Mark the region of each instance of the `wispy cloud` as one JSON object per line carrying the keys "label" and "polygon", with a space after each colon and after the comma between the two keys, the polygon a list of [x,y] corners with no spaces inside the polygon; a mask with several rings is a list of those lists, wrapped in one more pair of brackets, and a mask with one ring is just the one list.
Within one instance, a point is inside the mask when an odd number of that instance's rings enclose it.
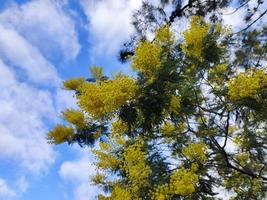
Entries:
{"label": "wispy cloud", "polygon": [[78,36],[75,29],[75,23],[65,10],[65,1],[59,0],[36,0],[20,5],[14,4],[10,7],[3,11],[0,15],[0,23],[8,28],[12,29],[19,33],[25,38],[32,44],[38,48],[42,53],[51,58],[55,55],[63,55],[66,60],[75,59],[78,54],[80,50],[80,45],[78,40]]}
{"label": "wispy cloud", "polygon": [[3,91],[0,95],[0,110],[1,114],[0,119],[0,134],[1,132],[0,149],[1,153],[0,158],[8,158],[20,163],[18,164],[33,172],[39,172],[44,170],[53,162],[55,155],[51,147],[46,142],[44,138],[47,129],[43,121],[47,116],[51,117],[56,115],[53,105],[51,94],[47,91],[43,90],[39,90],[29,84],[20,82],[16,80],[14,72],[0,60],[0,90]]}
{"label": "wispy cloud", "polygon": [[1,163],[8,161],[11,168],[16,168],[16,174],[9,174],[8,176],[12,177],[12,182],[7,183],[9,179],[0,178],[0,199],[4,199],[16,197],[27,190],[31,183],[32,178],[47,173],[57,156],[57,152],[54,150],[52,145],[48,144],[45,138],[51,124],[56,123],[59,111],[66,107],[74,105],[71,95],[61,90],[61,79],[51,59],[54,59],[50,56],[57,52],[62,52],[62,60],[74,59],[79,53],[80,46],[75,28],[74,22],[71,18],[64,10],[64,1],[40,0],[35,0],[20,5],[14,4],[0,13],[0,114],[1,112],[0,121],[0,159]]}
{"label": "wispy cloud", "polygon": [[80,2],[88,19],[88,30],[91,36],[90,40],[93,46],[92,51],[97,55],[113,54],[117,52],[120,46],[124,42],[129,39],[129,35],[133,32],[133,27],[131,24],[131,20],[133,11],[137,9],[141,6],[141,0],[108,0],[104,1],[90,0],[80,0]]}
{"label": "wispy cloud", "polygon": [[15,67],[20,69],[20,73],[22,73],[23,79],[28,78],[28,80],[34,83],[38,83],[44,85],[49,85],[51,84],[55,86],[59,83],[59,78],[56,71],[54,67],[50,62],[46,60],[37,48],[28,42],[25,38],[18,34],[15,30],[6,28],[0,24],[0,55],[2,59],[11,64]]}
{"label": "wispy cloud", "polygon": [[0,178],[0,199],[7,199],[5,200],[13,198],[16,196],[16,192],[9,186],[5,180]]}
{"label": "wispy cloud", "polygon": [[70,183],[74,186],[74,192],[73,190],[75,200],[82,200],[95,199],[95,198],[100,192],[99,188],[90,184],[90,177],[94,175],[96,173],[96,169],[94,165],[93,164],[92,154],[90,153],[89,149],[84,149],[79,151],[80,153],[80,157],[76,160],[67,161],[63,162],[60,168],[59,173],[62,179]]}

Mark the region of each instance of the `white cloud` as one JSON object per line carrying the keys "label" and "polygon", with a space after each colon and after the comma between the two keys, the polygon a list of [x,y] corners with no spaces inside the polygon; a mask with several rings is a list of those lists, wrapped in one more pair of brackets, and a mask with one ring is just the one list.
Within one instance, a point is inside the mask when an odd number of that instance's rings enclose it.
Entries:
{"label": "white cloud", "polygon": [[239,30],[243,27],[244,23],[244,17],[246,13],[246,11],[247,10],[241,9],[235,12],[233,11],[237,10],[233,7],[228,7],[224,9],[223,8],[222,13],[223,13],[222,18],[224,22],[226,25],[230,25],[233,30],[235,31]]}
{"label": "white cloud", "polygon": [[[39,49],[38,42],[43,45],[49,45],[50,42],[55,44],[58,39],[60,48],[66,48],[66,51],[73,52],[71,47],[65,46],[78,42],[75,41],[74,26],[68,17],[63,12],[59,10],[59,1],[37,0],[19,6],[15,4],[13,7],[7,9],[0,14],[0,88],[0,110],[1,114],[0,119],[0,135],[1,133],[0,148],[1,152],[0,159],[9,158],[25,168],[32,172],[39,173],[45,171],[53,162],[55,158],[55,153],[52,149],[51,145],[47,144],[45,137],[48,131],[47,124],[55,122],[61,108],[73,103],[68,99],[73,99],[59,88],[61,80],[54,66],[44,56]],[[53,86],[53,91],[44,88],[48,86]],[[40,39],[47,36],[47,43]],[[36,41],[30,42],[33,37]],[[61,43],[63,39],[66,43]]]}
{"label": "white cloud", "polygon": [[[14,170],[16,170],[16,174],[7,174],[13,178],[9,185],[0,179],[0,199],[5,199],[17,196],[26,191],[34,178],[46,173],[57,157],[57,153],[53,150],[53,146],[47,143],[45,138],[50,126],[54,124],[58,119],[59,112],[66,107],[74,105],[73,98],[60,88],[61,80],[54,65],[46,59],[56,51],[62,51],[65,57],[72,59],[76,57],[80,48],[78,42],[74,24],[62,9],[63,1],[35,0],[20,5],[14,4],[0,13],[0,114],[0,163],[8,161],[8,166]],[[6,169],[6,173],[9,173],[9,169]]]}
{"label": "white cloud", "polygon": [[7,199],[5,200],[13,198],[16,196],[16,192],[9,186],[5,180],[0,178],[0,199]]}
{"label": "white cloud", "polygon": [[141,0],[107,0],[103,1],[89,0],[80,0],[82,6],[87,16],[89,22],[88,29],[92,37],[91,40],[94,46],[93,51],[98,55],[112,54],[117,52],[120,46],[124,41],[128,39],[133,30],[133,26],[131,24],[131,19],[133,11],[139,8],[141,4]]}
{"label": "white cloud", "polygon": [[1,150],[0,158],[10,158],[29,170],[35,172],[39,172],[44,170],[54,161],[55,155],[50,145],[45,142],[45,135],[48,130],[42,120],[55,117],[56,113],[53,107],[51,95],[48,91],[43,90],[39,90],[25,83],[18,82],[15,78],[15,74],[0,60],[0,90],[4,92],[0,92],[0,132],[1,136],[0,145],[0,152]]}
{"label": "white cloud", "polygon": [[[250,23],[244,23],[244,19],[247,13],[247,8],[246,6],[240,9],[236,10],[237,9],[233,6],[230,6],[223,9],[222,12],[222,17],[224,21],[224,23],[231,26],[234,31],[235,32],[243,29],[247,27],[247,25],[257,19],[267,8],[267,1],[263,1],[263,4],[260,5],[259,9],[253,17]],[[266,13],[263,17],[254,24],[253,25],[254,28],[258,27],[262,27],[267,18],[267,17]],[[258,1],[257,0],[253,0],[248,2],[248,5],[251,9],[258,6]]]}
{"label": "white cloud", "polygon": [[56,103],[55,101],[56,110],[58,114],[62,112],[64,109],[68,108],[72,108],[76,109],[78,107],[76,103],[76,98],[74,98],[74,93],[66,90],[60,89],[58,89],[55,95]]}
{"label": "white cloud", "polygon": [[90,177],[96,173],[96,169],[91,158],[89,158],[93,156],[86,149],[81,151],[80,158],[77,160],[67,161],[63,162],[60,168],[59,173],[62,179],[69,182],[73,185],[74,185],[74,199],[77,200],[82,200],[95,199],[95,198],[100,192],[99,188],[90,184]]}
{"label": "white cloud", "polygon": [[95,169],[94,168],[90,163],[86,156],[85,156],[80,159],[81,160],[71,161],[66,161],[61,165],[59,173],[62,178],[69,181],[88,181],[89,179],[89,175],[90,173],[94,173]]}
{"label": "white cloud", "polygon": [[4,58],[8,62],[12,63],[15,67],[22,69],[27,76],[30,81],[44,85],[57,85],[59,82],[59,78],[55,69],[52,64],[47,61],[42,55],[37,48],[33,46],[14,30],[5,28],[0,23],[0,57]]}
{"label": "white cloud", "polygon": [[63,9],[65,3],[61,0],[36,0],[20,5],[15,4],[2,12],[0,15],[0,24],[1,24],[11,29],[13,29],[23,36],[35,46],[39,48],[41,52],[51,57],[55,54],[63,55],[66,60],[74,59],[78,55],[80,48],[74,22],[67,13]]}
{"label": "white cloud", "polygon": [[15,185],[18,190],[22,192],[24,192],[28,189],[29,185],[29,184],[25,176],[22,176],[18,178]]}
{"label": "white cloud", "polygon": [[[28,186],[28,182],[24,176],[22,176],[16,179],[17,180],[12,180],[12,182],[13,184],[10,184],[6,181],[8,180],[2,179],[0,176],[0,199],[6,200],[20,199],[22,193],[26,191],[29,185]],[[11,181],[9,181],[10,183],[11,183]]]}
{"label": "white cloud", "polygon": [[214,188],[214,192],[219,194],[215,196],[217,197],[217,198],[225,200],[230,200],[232,196],[233,198],[234,194],[232,191],[229,191],[221,187],[218,188]]}
{"label": "white cloud", "polygon": [[96,196],[99,194],[97,189],[92,186],[91,186],[87,183],[81,183],[76,189],[74,193],[75,197],[75,200],[81,200],[96,199]]}

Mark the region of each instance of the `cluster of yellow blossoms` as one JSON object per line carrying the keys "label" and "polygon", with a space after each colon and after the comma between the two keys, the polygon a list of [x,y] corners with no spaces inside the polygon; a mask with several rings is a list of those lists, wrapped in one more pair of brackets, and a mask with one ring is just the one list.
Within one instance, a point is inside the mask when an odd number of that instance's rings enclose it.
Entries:
{"label": "cluster of yellow blossoms", "polygon": [[80,93],[77,97],[78,99],[78,103],[81,108],[87,112],[96,119],[102,118],[105,115],[114,111],[126,103],[127,101],[132,99],[136,93],[137,87],[134,79],[127,76],[119,75],[115,79],[94,83],[96,84],[87,82],[83,84],[78,88]]}
{"label": "cluster of yellow blossoms", "polygon": [[191,18],[190,26],[189,29],[183,32],[185,42],[183,43],[181,47],[184,52],[190,57],[197,58],[201,60],[203,56],[202,54],[203,50],[204,42],[208,33],[210,28],[210,24],[204,22],[204,21],[203,17],[197,16],[195,16]]}
{"label": "cluster of yellow blossoms", "polygon": [[169,111],[174,113],[177,114],[179,113],[179,110],[181,106],[181,99],[178,97],[174,95],[172,95],[169,108]]}
{"label": "cluster of yellow blossoms", "polygon": [[195,191],[195,186],[197,185],[198,181],[198,176],[196,173],[197,169],[197,165],[192,165],[191,169],[189,170],[188,170],[183,167],[173,172],[170,179],[170,182],[157,188],[153,195],[153,199],[156,200],[167,200],[171,199],[172,196],[176,195],[187,196],[191,194]]}
{"label": "cluster of yellow blossoms", "polygon": [[127,130],[128,132],[128,127],[126,123],[120,120],[116,120],[118,121],[114,121],[111,125],[112,125],[111,129],[111,133],[114,135],[119,135],[119,136],[126,132]]}
{"label": "cluster of yellow blossoms", "polygon": [[117,147],[117,145],[113,142],[115,141],[112,141],[108,143],[102,142],[99,143],[99,149],[94,149],[93,152],[95,156],[96,156],[98,161],[95,165],[101,169],[106,170],[112,169],[111,170],[119,169],[118,168],[120,164],[120,161],[116,155],[115,156],[115,151]]}
{"label": "cluster of yellow blossoms", "polygon": [[[265,195],[262,192],[262,187],[263,183],[262,179],[258,178],[252,178],[244,175],[240,175],[240,173],[236,172],[233,172],[232,176],[224,180],[224,185],[226,188],[227,189],[231,189],[235,192],[235,196],[230,198],[230,200],[238,200],[244,194],[250,194],[249,199],[259,199],[256,197],[261,196]],[[264,196],[263,199],[265,199]]]}
{"label": "cluster of yellow blossoms", "polygon": [[168,122],[167,122],[161,127],[161,131],[163,135],[170,135],[175,133],[176,132],[176,128],[172,123]]}
{"label": "cluster of yellow blossoms", "polygon": [[154,73],[160,69],[161,67],[161,52],[162,50],[160,45],[148,41],[144,41],[139,44],[135,50],[135,56],[133,57],[132,66],[133,70],[137,70],[139,71],[148,77],[153,77]]}
{"label": "cluster of yellow blossoms", "polygon": [[221,64],[219,64],[213,67],[209,70],[209,81],[210,79],[213,83],[216,82],[218,84],[222,84],[224,83],[224,79],[226,75],[226,73],[228,69],[228,68],[227,64],[223,63]]}
{"label": "cluster of yellow blossoms", "polygon": [[[155,78],[155,74],[161,69],[164,58],[164,55],[170,51],[172,49],[170,48],[174,43],[174,35],[172,31],[169,26],[166,25],[157,30],[155,34],[155,39],[153,42],[147,41],[148,40],[139,43],[135,50],[135,54],[132,59],[132,69],[140,72],[150,79],[148,80],[152,82]],[[164,48],[167,47],[169,48]]]}
{"label": "cluster of yellow blossoms", "polygon": [[85,79],[83,78],[73,78],[68,80],[67,80],[63,82],[64,88],[68,90],[77,90],[85,81]]}
{"label": "cluster of yellow blossoms", "polygon": [[83,112],[78,110],[71,109],[67,109],[66,111],[62,113],[64,119],[72,124],[73,124],[78,128],[83,128],[85,125],[85,117]]}
{"label": "cluster of yellow blossoms", "polygon": [[174,35],[169,25],[166,25],[160,28],[156,31],[155,38],[156,42],[160,44],[162,46],[167,46],[165,45],[169,46],[174,44]]}
{"label": "cluster of yellow blossoms", "polygon": [[116,185],[113,189],[111,195],[111,197],[107,199],[114,200],[132,200],[132,196],[130,192],[126,189],[119,185]]}
{"label": "cluster of yellow blossoms", "polygon": [[262,92],[267,92],[267,75],[266,70],[259,69],[257,70],[248,70],[244,73],[240,73],[237,77],[229,81],[229,90],[228,94],[229,94],[231,100],[236,101],[249,97],[253,98],[258,101],[262,98],[258,95]]}
{"label": "cluster of yellow blossoms", "polygon": [[[98,200],[133,200],[131,192],[127,189],[122,186],[122,185],[118,183],[114,185],[111,193],[111,196],[107,197],[102,195],[98,195]],[[140,200],[142,199],[136,198],[133,199],[136,200]]]}
{"label": "cluster of yellow blossoms", "polygon": [[130,146],[126,148],[125,152],[123,154],[124,161],[121,167],[126,171],[127,176],[131,182],[131,191],[134,193],[138,192],[142,187],[147,186],[148,182],[148,179],[151,171],[149,165],[147,165],[146,160],[146,156],[144,152],[142,150],[142,142],[138,140],[137,142]]}
{"label": "cluster of yellow blossoms", "polygon": [[[111,196],[109,197],[100,196],[99,199],[125,200],[126,199],[139,199],[139,195],[138,195],[140,191],[143,187],[148,186],[149,181],[149,177],[151,172],[149,165],[147,165],[146,160],[146,156],[142,149],[143,145],[141,140],[137,140],[137,142],[125,148],[125,151],[119,156],[115,153],[121,146],[115,142],[113,137],[108,143],[102,142],[100,144],[100,149],[93,151],[99,161],[96,164],[100,169],[105,171],[110,170],[121,170],[125,172],[129,182],[126,186],[122,186],[117,180],[110,182],[112,189]],[[99,182],[99,181],[104,182],[103,177],[101,174],[98,178],[94,176],[93,180]],[[99,178],[101,180],[95,180]]]}
{"label": "cluster of yellow blossoms", "polygon": [[196,144],[191,144],[186,147],[182,150],[182,152],[188,159],[192,161],[196,161],[203,164],[206,162],[207,158],[206,152],[207,150],[207,145],[203,143],[194,143]]}
{"label": "cluster of yellow blossoms", "polygon": [[49,132],[47,136],[47,139],[49,143],[60,144],[69,141],[75,136],[74,131],[75,130],[71,127],[68,127],[64,125],[57,125],[54,129]]}
{"label": "cluster of yellow blossoms", "polygon": [[194,164],[190,170],[187,170],[183,167],[176,171],[171,175],[170,186],[171,191],[173,191],[175,195],[176,194],[184,196],[186,196],[193,193],[195,191],[195,187],[198,182],[198,176],[196,173],[197,168]]}
{"label": "cluster of yellow blossoms", "polygon": [[175,125],[174,124],[170,122],[165,122],[167,123],[164,123],[160,129],[163,135],[168,136],[177,136],[177,134],[179,134],[184,131],[184,130],[186,127],[185,123],[182,123]]}

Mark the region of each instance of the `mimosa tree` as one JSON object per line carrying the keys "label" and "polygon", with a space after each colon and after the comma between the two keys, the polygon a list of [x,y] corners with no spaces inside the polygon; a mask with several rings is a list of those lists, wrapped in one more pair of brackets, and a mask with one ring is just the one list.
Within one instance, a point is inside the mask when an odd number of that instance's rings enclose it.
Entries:
{"label": "mimosa tree", "polygon": [[190,18],[190,25],[181,36],[177,36],[171,25],[167,23],[156,29],[153,40],[142,39],[136,44],[133,54],[127,57],[131,64],[132,70],[138,74],[134,76],[119,73],[109,78],[104,76],[100,67],[91,68],[92,79],[74,78],[64,82],[65,89],[74,91],[79,110],[68,109],[62,114],[67,123],[63,125],[58,125],[47,134],[49,142],[57,144],[66,142],[70,144],[78,142],[81,146],[91,145],[97,161],[96,165],[98,172],[92,179],[92,183],[102,187],[106,195],[99,195],[97,199],[124,200],[169,200],[182,199],[211,200],[219,199],[217,195],[220,190],[228,191],[232,196],[231,200],[265,199],[267,188],[267,161],[266,157],[267,143],[267,79],[266,56],[267,48],[266,39],[267,29],[263,27],[243,35],[241,40],[233,34],[230,28],[219,22],[205,21],[203,17],[196,15]]}

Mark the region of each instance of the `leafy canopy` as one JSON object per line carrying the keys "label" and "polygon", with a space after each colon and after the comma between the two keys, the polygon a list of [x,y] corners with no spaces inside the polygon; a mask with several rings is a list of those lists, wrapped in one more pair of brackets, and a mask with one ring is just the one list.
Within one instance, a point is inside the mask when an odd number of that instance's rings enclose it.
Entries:
{"label": "leafy canopy", "polygon": [[92,182],[105,190],[106,195],[98,195],[99,200],[142,200],[189,200],[193,199],[212,200],[220,199],[217,195],[218,188],[228,190],[232,200],[259,199],[265,199],[267,187],[266,149],[267,133],[267,70],[262,63],[266,62],[267,44],[260,39],[266,36],[266,29],[255,30],[240,37],[232,34],[230,29],[219,22],[206,22],[202,16],[192,16],[189,28],[182,33],[183,41],[177,40],[170,25],[165,25],[157,29],[153,41],[143,40],[138,43],[135,49],[135,53],[130,58],[132,69],[138,73],[136,77],[130,77],[120,73],[112,79],[105,78],[100,68],[93,68],[92,73],[95,79],[72,79],[64,82],[65,88],[74,90],[80,110],[68,110],[62,113],[68,125],[58,125],[48,135],[49,142],[59,144],[65,142],[73,143],[77,142],[82,146],[97,143],[93,150],[96,160],[97,174],[92,177]]}

